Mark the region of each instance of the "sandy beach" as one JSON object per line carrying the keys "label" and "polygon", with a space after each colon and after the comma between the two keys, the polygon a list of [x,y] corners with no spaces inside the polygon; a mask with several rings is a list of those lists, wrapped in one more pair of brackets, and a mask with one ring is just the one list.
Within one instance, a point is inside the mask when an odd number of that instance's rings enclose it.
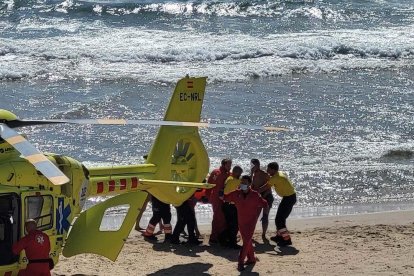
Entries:
{"label": "sandy beach", "polygon": [[[254,266],[248,266],[242,275],[384,275],[414,275],[414,210],[343,216],[324,217],[289,220],[288,224],[293,236],[293,247],[279,248],[271,241],[263,241],[260,234],[260,226],[256,227],[255,244],[255,250],[260,261]],[[54,270],[54,275],[239,275],[236,266],[238,251],[223,248],[219,246],[208,246],[209,225],[202,225],[201,230],[204,241],[202,246],[172,245],[162,243],[164,235],[160,236],[158,242],[152,243],[145,241],[137,231],[133,230],[116,262],[112,262],[96,255],[86,254],[70,258],[61,257],[59,262]],[[274,234],[274,224],[268,236]]]}

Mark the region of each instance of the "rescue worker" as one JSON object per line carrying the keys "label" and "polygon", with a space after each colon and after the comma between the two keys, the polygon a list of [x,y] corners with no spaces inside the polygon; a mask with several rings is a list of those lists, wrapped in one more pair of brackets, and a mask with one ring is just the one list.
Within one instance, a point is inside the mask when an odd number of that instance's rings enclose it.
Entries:
{"label": "rescue worker", "polygon": [[[262,198],[258,193],[250,188],[251,182],[250,176],[244,175],[241,179],[240,189],[236,190],[225,196],[226,201],[234,202],[237,209],[239,230],[243,241],[243,245],[240,251],[238,261],[238,270],[240,271],[244,270],[244,265],[254,264],[258,260],[255,256],[252,240],[258,218],[262,209],[267,207],[267,201]],[[247,260],[245,263],[244,261],[247,256]]]}
{"label": "rescue worker", "polygon": [[251,159],[251,169],[252,185],[252,189],[258,192],[268,203],[268,207],[263,210],[263,214],[261,219],[262,227],[262,239],[266,239],[266,233],[268,228],[269,220],[269,213],[273,203],[274,199],[271,188],[268,184],[269,175],[265,171],[261,170],[260,165],[260,161],[257,159]]}
{"label": "rescue worker", "polygon": [[[220,234],[219,239],[221,243],[231,248],[236,249],[240,249],[240,247],[237,243],[237,235],[239,228],[238,229],[237,209],[233,202],[225,201],[223,204],[223,210],[227,226],[225,230]],[[225,182],[224,193],[225,196],[238,189],[241,182],[240,178],[243,171],[240,166],[234,166],[230,175]]]}
{"label": "rescue worker", "polygon": [[221,232],[225,230],[226,224],[224,214],[222,209],[224,196],[224,183],[230,173],[232,163],[232,159],[222,159],[220,167],[212,171],[209,177],[207,182],[211,184],[215,184],[215,187],[206,191],[209,201],[212,204],[213,212],[212,229],[209,241],[210,245],[218,242],[218,237]]}
{"label": "rescue worker", "polygon": [[30,219],[25,222],[25,227],[27,235],[18,241],[12,246],[12,250],[15,255],[19,255],[22,250],[25,250],[25,253],[28,260],[28,264],[26,269],[19,271],[18,275],[21,276],[34,276],[32,275],[41,276],[49,276],[51,275],[50,271],[53,267],[53,260],[49,258],[50,248],[50,241],[48,235],[37,229],[37,224],[35,220]]}
{"label": "rescue worker", "polygon": [[277,231],[276,236],[270,238],[274,241],[280,246],[286,246],[292,244],[291,238],[286,226],[286,220],[290,214],[296,202],[296,192],[291,182],[287,176],[283,172],[279,171],[279,166],[277,162],[273,162],[268,164],[267,171],[270,176],[269,185],[273,186],[277,194],[282,197],[282,199],[278,207],[277,213],[275,218],[275,222]]}
{"label": "rescue worker", "polygon": [[159,222],[161,230],[161,218],[164,224],[163,228],[165,236],[165,241],[169,241],[171,239],[172,231],[172,227],[170,223],[171,221],[171,214],[170,205],[162,202],[152,195],[151,199],[153,215],[149,222],[149,223],[143,235],[146,239],[153,240],[157,240],[157,237],[154,235],[155,227]]}
{"label": "rescue worker", "polygon": [[196,218],[194,208],[195,204],[197,200],[193,195],[190,199],[186,200],[181,206],[176,207],[177,213],[177,223],[174,229],[171,240],[171,244],[180,244],[179,236],[184,230],[185,226],[187,226],[188,235],[188,239],[187,243],[194,245],[199,245],[203,242],[198,240],[195,229],[196,223]]}

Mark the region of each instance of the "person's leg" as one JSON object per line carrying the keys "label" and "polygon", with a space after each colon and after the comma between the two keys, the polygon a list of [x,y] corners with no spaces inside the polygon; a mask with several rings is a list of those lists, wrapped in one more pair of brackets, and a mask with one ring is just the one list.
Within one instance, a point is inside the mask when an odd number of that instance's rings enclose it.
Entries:
{"label": "person's leg", "polygon": [[247,255],[248,249],[249,249],[248,246],[244,240],[242,235],[243,243],[242,248],[240,250],[238,258],[238,269],[240,270],[244,270],[244,261]]}
{"label": "person's leg", "polygon": [[196,220],[194,211],[190,205],[188,204],[190,203],[186,203],[186,210],[187,224],[187,228],[188,232],[189,240],[194,240],[196,239],[195,228]]}
{"label": "person's leg", "polygon": [[[40,276],[49,276],[51,275],[49,265],[48,263],[34,263],[36,264],[32,264],[28,265],[23,275],[31,276],[35,276],[33,275]],[[21,276],[22,274],[17,274]]]}
{"label": "person's leg", "polygon": [[197,236],[196,235],[195,231],[196,219],[194,210],[190,204],[191,203],[187,203],[186,210],[186,216],[188,235],[188,242],[189,244],[198,245],[202,243],[202,241],[199,241]]}
{"label": "person's leg", "polygon": [[236,205],[232,204],[229,206],[229,211],[230,215],[229,220],[229,242],[230,246],[234,248],[238,248],[239,247],[237,244],[237,234],[239,229],[238,226],[238,217]]}
{"label": "person's leg", "polygon": [[152,205],[152,216],[148,224],[147,229],[145,229],[145,231],[142,235],[145,237],[152,239],[156,239],[155,234],[154,236],[155,226],[160,222],[161,218],[161,210],[159,204],[159,202],[154,196],[151,201]]}
{"label": "person's leg", "polygon": [[277,230],[281,229],[286,228],[286,220],[289,216],[292,210],[294,205],[296,202],[296,196],[295,194],[287,197],[283,197],[278,209],[276,216],[276,220],[275,221]]}
{"label": "person's leg", "polygon": [[224,230],[219,234],[219,241],[221,245],[226,246],[230,245],[229,240],[230,236],[230,232],[231,216],[230,204],[228,202],[224,202],[222,208],[226,224],[226,226]]}
{"label": "person's leg", "polygon": [[198,228],[197,220],[195,212],[195,205],[191,205],[192,216],[194,219],[194,225],[195,235],[197,239],[201,236],[200,232]]}
{"label": "person's leg", "polygon": [[185,226],[185,219],[183,209],[183,204],[177,207],[176,206],[177,214],[177,222],[174,228],[173,234],[172,235],[171,242],[177,244],[179,243],[179,238],[180,234],[183,230]]}
{"label": "person's leg", "polygon": [[165,240],[170,240],[171,238],[172,233],[171,216],[171,212],[170,205],[168,204],[162,203],[162,204],[161,208],[162,212],[161,216],[164,223],[163,228],[164,226]]}
{"label": "person's leg", "polygon": [[218,236],[225,228],[225,221],[224,214],[222,210],[222,206],[223,202],[219,199],[218,198],[212,202],[213,212],[212,230],[211,233],[210,238],[210,242],[214,243],[218,242]]}
{"label": "person's leg", "polygon": [[238,261],[238,269],[240,270],[244,270],[244,261],[248,255],[248,254],[251,249],[252,244],[252,240],[253,232],[249,233],[246,232],[241,229],[240,228],[241,237],[242,235],[243,244],[239,254]]}
{"label": "person's leg", "polygon": [[288,245],[292,244],[290,236],[288,231],[286,227],[286,220],[290,214],[296,201],[296,196],[295,194],[287,197],[283,197],[278,209],[275,222],[276,223],[277,235],[272,240],[276,241],[280,246]]}
{"label": "person's leg", "polygon": [[250,243],[248,244],[247,257],[247,262],[244,264],[254,264],[256,261],[252,239],[250,239]]}
{"label": "person's leg", "polygon": [[264,209],[263,210],[263,215],[261,220],[262,222],[262,238],[265,239],[269,223],[269,217],[270,209],[273,204],[274,198],[272,194],[270,192],[265,198],[268,204],[268,207]]}

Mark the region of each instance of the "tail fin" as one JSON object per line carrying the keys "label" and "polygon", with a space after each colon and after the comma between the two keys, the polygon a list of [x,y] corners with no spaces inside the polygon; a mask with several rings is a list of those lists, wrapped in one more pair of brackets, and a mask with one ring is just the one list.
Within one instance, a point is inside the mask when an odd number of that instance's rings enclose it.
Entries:
{"label": "tail fin", "polygon": [[[191,182],[202,182],[208,173],[209,165],[209,159],[205,148],[199,135],[197,127],[167,126],[161,126],[147,159],[147,163],[156,164],[157,170],[153,179],[162,180],[167,180]],[[170,121],[199,122],[200,118],[206,83],[206,77],[196,78],[187,77],[178,81],[166,113],[164,119]],[[179,205],[193,194],[195,190],[194,188],[183,188],[177,189],[176,185],[160,187],[152,187],[147,190],[161,201],[175,205]]]}
{"label": "tail fin", "polygon": [[198,78],[190,78],[188,76],[178,81],[164,118],[164,120],[171,121],[198,122],[200,121],[201,112],[204,96],[206,84],[206,77]]}

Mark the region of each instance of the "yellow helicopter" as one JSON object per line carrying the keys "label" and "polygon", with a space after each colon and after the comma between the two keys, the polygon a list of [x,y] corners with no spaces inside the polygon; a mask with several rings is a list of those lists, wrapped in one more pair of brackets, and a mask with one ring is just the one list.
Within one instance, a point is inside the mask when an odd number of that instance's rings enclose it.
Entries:
{"label": "yellow helicopter", "polygon": [[[56,264],[61,253],[66,257],[84,253],[94,253],[115,261],[139,214],[144,211],[143,206],[149,193],[162,201],[176,206],[180,205],[191,196],[197,188],[213,188],[213,184],[203,183],[209,169],[209,159],[205,148],[199,136],[198,127],[211,127],[242,128],[275,131],[282,131],[287,129],[271,127],[201,123],[200,118],[206,83],[206,77],[192,78],[188,76],[178,81],[163,121],[101,119],[103,120],[20,120],[11,112],[0,109],[0,275],[15,275],[27,265],[28,261],[23,252],[17,257],[11,251],[12,244],[25,235],[24,222],[29,219],[34,219],[37,223],[38,228],[48,234],[51,244],[50,256]],[[16,132],[13,128],[34,125],[55,124],[60,123],[122,125],[160,125],[159,132],[144,164],[109,167],[87,168],[80,162],[72,158],[56,154],[43,154],[29,143],[24,137]],[[117,229],[106,230],[103,223],[105,215],[120,209],[127,212]],[[109,195],[114,196],[86,210],[82,211],[87,198]]]}

